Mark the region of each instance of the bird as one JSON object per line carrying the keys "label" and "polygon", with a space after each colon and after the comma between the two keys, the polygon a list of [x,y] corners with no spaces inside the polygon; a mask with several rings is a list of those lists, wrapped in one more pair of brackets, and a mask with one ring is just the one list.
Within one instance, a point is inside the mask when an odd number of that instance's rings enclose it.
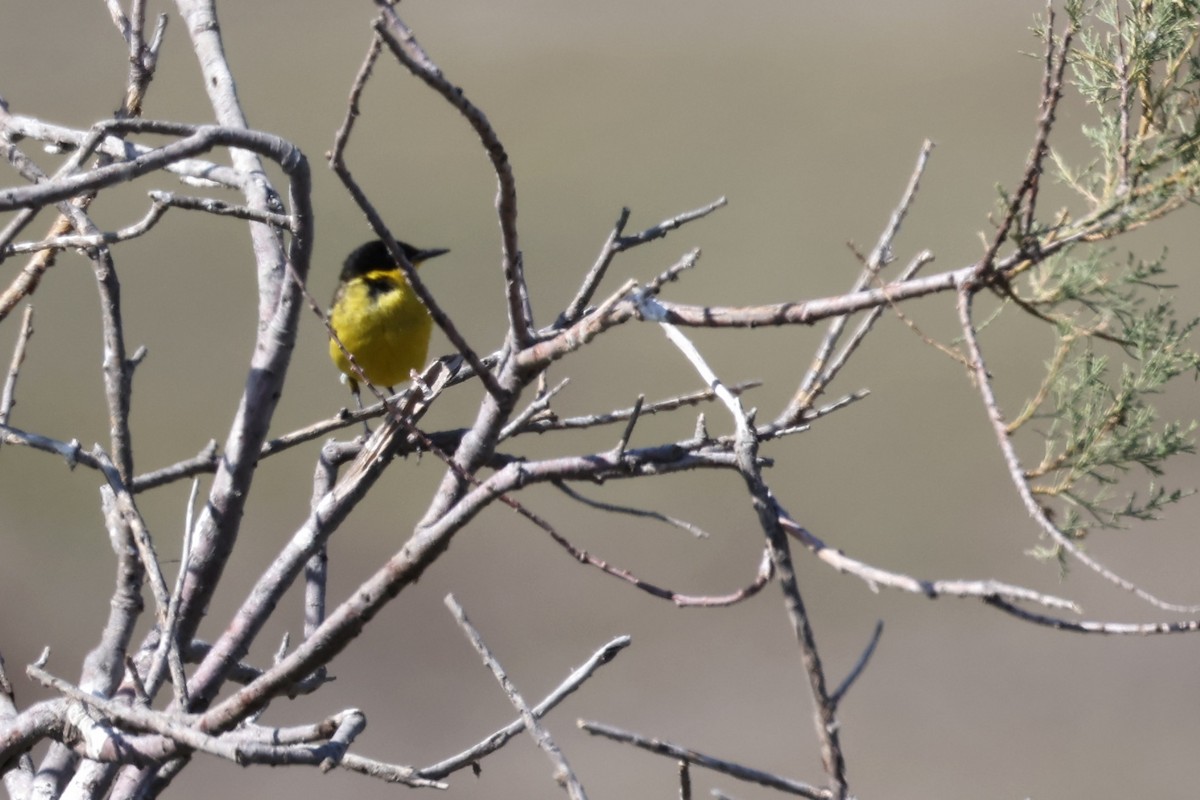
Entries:
{"label": "bird", "polygon": [[[359,375],[346,356],[349,352],[363,375],[373,385],[391,389],[409,378],[412,371],[424,368],[433,322],[431,315],[414,291],[382,240],[374,240],[357,247],[345,259],[328,314],[329,327],[336,337],[331,336],[329,346],[330,359],[344,375],[360,408]],[[446,248],[423,249],[398,241],[398,245],[411,265],[416,268],[423,262],[449,252]]]}

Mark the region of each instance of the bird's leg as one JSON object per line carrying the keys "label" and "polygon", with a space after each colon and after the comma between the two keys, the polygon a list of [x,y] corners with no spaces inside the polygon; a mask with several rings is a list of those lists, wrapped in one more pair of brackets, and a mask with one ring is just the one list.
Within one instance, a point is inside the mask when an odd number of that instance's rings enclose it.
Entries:
{"label": "bird's leg", "polygon": [[[350,379],[349,383],[355,402],[357,410],[361,412],[365,409],[361,398],[360,388],[357,381]],[[369,438],[371,434],[371,430],[365,417],[362,421],[364,426],[364,437]]]}

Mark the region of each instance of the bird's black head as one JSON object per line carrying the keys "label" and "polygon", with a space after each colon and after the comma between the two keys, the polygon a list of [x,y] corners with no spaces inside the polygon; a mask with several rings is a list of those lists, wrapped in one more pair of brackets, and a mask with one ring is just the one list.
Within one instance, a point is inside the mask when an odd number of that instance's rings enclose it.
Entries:
{"label": "bird's black head", "polygon": [[[344,282],[365,275],[374,270],[388,270],[396,266],[383,240],[373,240],[358,247],[348,255],[344,262],[339,281]],[[442,248],[422,250],[399,240],[397,243],[410,263],[415,266],[426,260],[450,252],[446,249]]]}

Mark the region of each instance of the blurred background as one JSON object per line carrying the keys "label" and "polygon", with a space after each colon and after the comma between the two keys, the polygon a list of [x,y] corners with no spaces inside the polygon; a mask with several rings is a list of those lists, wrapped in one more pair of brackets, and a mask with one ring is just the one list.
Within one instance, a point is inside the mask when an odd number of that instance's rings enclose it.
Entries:
{"label": "blurred background", "polygon": [[[630,232],[727,195],[729,207],[617,260],[603,292],[655,275],[692,247],[702,247],[700,266],[666,291],[671,300],[728,305],[807,299],[843,292],[859,270],[851,247],[869,252],[903,191],[924,138],[937,143],[916,204],[894,248],[901,264],[928,247],[942,271],[977,259],[999,185],[1016,185],[1032,142],[1041,78],[1040,44],[1030,32],[1041,1],[971,2],[604,2],[408,0],[399,10],[436,62],[487,114],[506,144],[518,179],[521,242],[539,324],[548,324],[573,294],[623,206],[631,208]],[[542,533],[508,512],[483,514],[414,588],[400,596],[332,667],[338,681],[314,696],[272,705],[263,724],[309,722],[349,706],[366,708],[371,724],[354,749],[364,755],[421,767],[464,749],[515,716],[441,603],[453,591],[528,700],[538,700],[607,639],[629,633],[634,644],[546,721],[592,798],[677,796],[674,763],[577,732],[576,718],[595,719],[808,782],[823,783],[804,674],[776,586],[732,609],[680,610],[572,561]],[[1196,637],[1090,638],[1025,625],[976,603],[872,591],[797,551],[800,576],[831,683],[840,682],[882,619],[886,630],[872,662],[840,709],[851,787],[861,798],[977,798],[1192,797],[1200,718]],[[778,460],[767,479],[791,514],[830,544],[875,565],[928,578],[994,578],[1078,599],[1090,619],[1142,622],[1166,617],[1075,566],[1066,577],[1026,553],[1041,542],[1008,483],[977,395],[960,366],[888,316],[830,395],[870,388],[869,398],[763,453]],[[133,419],[138,472],[175,462],[224,437],[241,390],[256,322],[254,266],[242,224],[174,210],[151,236],[117,248],[129,345],[150,350],[136,374]],[[419,246],[452,248],[422,275],[477,351],[494,351],[505,331],[492,173],[468,125],[385,53],[366,92],[348,163],[400,235]],[[42,696],[21,672],[48,645],[51,671],[73,680],[106,615],[114,562],[97,503],[98,476],[43,454],[9,447],[0,452],[0,648],[23,706]],[[293,140],[313,162],[318,235],[310,287],[325,302],[344,253],[370,236],[363,218],[324,163],[369,38],[372,3],[263,0],[220,6],[226,48],[251,125]],[[734,474],[692,474],[587,489],[591,497],[676,513],[705,528],[708,538],[585,509],[548,489],[525,492],[522,499],[581,547],[654,583],[691,594],[726,594],[754,578],[762,547],[741,482]],[[0,12],[0,91],[14,112],[82,128],[111,115],[123,95],[127,56],[102,3],[7,1]],[[36,294],[34,328],[12,424],[88,445],[106,440],[94,280],[87,262],[65,253]],[[572,379],[555,406],[560,415],[595,413],[703,388],[655,326],[629,324],[549,374]],[[201,633],[215,639],[249,587],[307,513],[317,442],[263,462],[227,581]],[[331,543],[331,603],[340,600],[401,545],[443,471],[431,457],[398,463]],[[1118,572],[1172,601],[1199,602],[1194,501],[1173,508],[1166,522],[1091,537],[1087,549]],[[695,340],[725,381],[766,380],[746,401],[772,417],[798,384],[821,330],[695,332]],[[200,756],[172,787],[176,797],[382,797],[411,792],[339,771],[245,769]],[[273,431],[276,435],[330,416],[350,401],[327,358],[323,326],[307,314]],[[169,4],[148,4],[172,17],[145,116],[199,123],[212,119],[183,23]],[[562,797],[544,757],[525,736],[483,762],[481,777],[459,772],[445,798]],[[983,339],[1010,417],[1051,352],[1052,332],[1031,324],[1004,324]],[[188,486],[179,483],[139,498],[170,574],[176,567]],[[1195,211],[1191,209],[1119,246],[1154,255],[1168,245],[1175,277],[1195,271]],[[93,215],[108,230],[141,217],[147,189],[178,186],[161,175],[103,196]],[[515,442],[512,450],[533,456],[609,449],[620,430]],[[949,296],[904,306],[924,335],[951,345],[958,330]],[[466,425],[480,397],[476,384],[452,390],[425,421],[430,430]],[[284,632],[301,630],[301,599],[293,592],[251,657],[266,665]],[[634,447],[688,436],[695,411],[639,424]],[[696,769],[695,797],[716,787],[743,799],[778,795]],[[1066,106],[1058,144],[1080,159],[1081,108]],[[1195,386],[1165,399],[1169,413],[1195,414]],[[1194,487],[1200,478],[1195,458],[1178,462],[1173,484]],[[0,354],[11,352],[15,319],[0,329]],[[724,413],[706,410],[714,434],[730,429]],[[1185,284],[1179,299],[1194,314],[1198,290]],[[1045,210],[1070,199],[1048,189]],[[23,260],[2,266],[6,282]]]}

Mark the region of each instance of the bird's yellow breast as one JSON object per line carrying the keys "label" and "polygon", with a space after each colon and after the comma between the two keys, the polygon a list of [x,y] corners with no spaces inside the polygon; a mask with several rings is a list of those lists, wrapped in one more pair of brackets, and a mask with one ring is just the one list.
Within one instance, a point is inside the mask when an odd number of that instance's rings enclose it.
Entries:
{"label": "bird's yellow breast", "polygon": [[[408,380],[411,370],[421,370],[425,365],[432,325],[432,320],[427,310],[412,291],[399,269],[371,271],[348,282],[339,289],[331,310],[330,323],[340,342],[351,354],[369,381],[379,387],[391,387]],[[354,381],[357,376],[337,341],[330,339],[330,356],[338,368]]]}

